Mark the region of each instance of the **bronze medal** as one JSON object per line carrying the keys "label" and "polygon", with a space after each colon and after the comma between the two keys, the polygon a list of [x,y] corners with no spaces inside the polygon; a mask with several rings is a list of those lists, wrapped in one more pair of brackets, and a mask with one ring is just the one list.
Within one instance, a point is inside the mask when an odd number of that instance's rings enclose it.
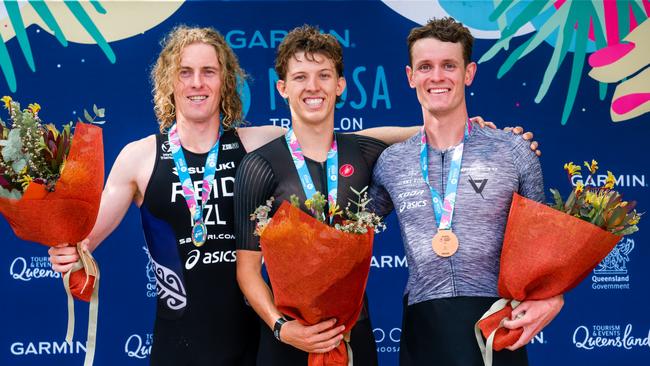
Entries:
{"label": "bronze medal", "polygon": [[438,256],[445,257],[449,257],[453,255],[457,252],[459,245],[458,239],[456,235],[449,229],[446,230],[440,229],[432,239],[432,247],[434,251]]}

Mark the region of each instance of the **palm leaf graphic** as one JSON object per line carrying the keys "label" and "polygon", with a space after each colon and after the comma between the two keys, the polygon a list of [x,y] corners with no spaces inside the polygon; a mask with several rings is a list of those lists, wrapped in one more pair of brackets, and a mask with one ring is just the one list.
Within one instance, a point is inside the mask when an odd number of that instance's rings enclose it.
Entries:
{"label": "palm leaf graphic", "polygon": [[[4,0],[2,3],[6,10],[11,25],[14,31],[22,53],[28,65],[32,71],[36,70],[33,56],[28,36],[21,12],[21,8],[18,2],[14,0]],[[75,18],[101,49],[111,63],[116,63],[116,57],[112,49],[102,34],[78,0],[67,0],[63,2]],[[53,32],[57,40],[65,47],[69,44],[59,25],[45,1],[31,0],[28,3],[51,31]],[[4,40],[0,34],[0,65],[8,86],[12,92],[16,92],[17,88],[17,82],[13,64]],[[100,14],[106,14],[106,11],[99,1],[95,0],[91,0],[90,3],[95,11]]]}
{"label": "palm leaf graphic", "polygon": [[[579,89],[586,58],[590,27],[593,27],[595,45],[598,50],[606,46],[604,6],[602,1],[578,1],[568,0],[564,2],[553,0],[538,1],[522,0],[494,0],[495,8],[489,19],[497,22],[502,36],[480,59],[478,63],[487,62],[503,50],[507,51],[510,41],[521,28],[531,21],[553,12],[531,36],[528,40],[511,52],[499,69],[497,77],[501,78],[521,59],[530,53],[551,36],[556,36],[553,54],[549,61],[535,99],[535,103],[541,103],[571,47],[573,44],[573,58],[567,94],[561,120],[564,126],[569,118]],[[631,16],[640,24],[648,17],[643,6],[643,0],[620,0],[616,2],[618,14],[618,32],[621,40],[630,32]],[[516,17],[507,17],[509,11],[521,4],[524,8]],[[599,98],[604,101],[607,90],[606,83],[599,83]],[[555,5],[558,9],[551,9]]]}

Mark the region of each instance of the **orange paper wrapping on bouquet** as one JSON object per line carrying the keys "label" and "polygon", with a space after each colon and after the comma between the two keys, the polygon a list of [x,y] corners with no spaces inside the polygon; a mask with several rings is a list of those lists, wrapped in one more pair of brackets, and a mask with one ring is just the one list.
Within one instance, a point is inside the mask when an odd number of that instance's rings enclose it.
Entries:
{"label": "orange paper wrapping on bouquet", "polygon": [[[363,298],[369,271],[374,231],[370,228],[367,234],[344,233],[318,221],[309,215],[285,201],[281,205],[263,232],[261,238],[261,247],[273,291],[276,306],[280,312],[299,321],[302,325],[312,325],[331,318],[337,318],[336,326],[345,325],[345,332],[349,332],[355,324],[363,305]],[[345,341],[341,343],[338,347],[327,353],[313,353],[309,355],[309,366],[348,366],[348,356]]]}
{"label": "orange paper wrapping on bouquet", "polygon": [[[99,127],[77,122],[70,150],[60,177],[53,192],[48,192],[42,184],[31,183],[20,200],[0,199],[0,211],[8,221],[16,236],[24,240],[36,242],[49,246],[53,246],[63,243],[75,244],[88,236],[95,222],[98,212],[104,180],[104,165],[102,131]],[[74,297],[88,302],[92,294],[94,277],[87,281],[85,272],[80,270],[71,274],[70,286]]]}
{"label": "orange paper wrapping on bouquet", "polygon": [[[562,294],[578,285],[611,251],[621,237],[613,234],[585,221],[514,193],[505,233],[500,263],[500,269],[498,285],[499,296],[506,299],[525,300],[541,300]],[[480,321],[478,325],[486,339],[497,327],[503,318],[511,318],[512,308],[508,305],[504,309]],[[515,343],[523,332],[523,328],[512,330],[502,328],[497,331],[492,348],[497,351]]]}

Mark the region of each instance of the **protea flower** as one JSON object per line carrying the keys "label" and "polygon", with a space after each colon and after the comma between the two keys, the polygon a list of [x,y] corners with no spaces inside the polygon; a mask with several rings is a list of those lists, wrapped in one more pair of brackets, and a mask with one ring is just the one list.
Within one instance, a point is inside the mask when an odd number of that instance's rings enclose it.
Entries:
{"label": "protea flower", "polygon": [[69,124],[64,126],[63,130],[60,133],[52,123],[45,126],[43,134],[43,156],[50,171],[54,175],[58,176],[63,167],[71,145],[70,130],[71,125]]}

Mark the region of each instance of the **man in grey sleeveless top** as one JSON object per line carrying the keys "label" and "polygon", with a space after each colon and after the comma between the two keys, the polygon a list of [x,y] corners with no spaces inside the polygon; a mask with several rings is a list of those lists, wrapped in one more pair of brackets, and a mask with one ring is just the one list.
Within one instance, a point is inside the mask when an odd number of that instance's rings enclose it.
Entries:
{"label": "man in grey sleeveless top", "polygon": [[[499,130],[472,128],[465,101],[465,87],[471,85],[477,66],[471,59],[473,38],[466,27],[450,18],[429,21],[425,26],[413,29],[408,38],[410,65],[406,67],[409,85],[416,90],[423,114],[423,130],[406,141],[387,148],[380,157],[374,169],[371,191],[375,210],[384,215],[396,208],[409,267],[409,275],[406,288],[400,360],[402,365],[428,365],[435,361],[436,365],[482,365],[483,361],[473,331],[474,324],[498,297],[497,288],[500,255],[506,221],[513,191],[540,202],[544,199],[542,174],[538,158],[524,140]],[[504,327],[512,329],[523,327],[522,337],[512,346],[495,354],[495,365],[528,365],[524,345],[557,315],[563,305],[562,296],[539,301],[524,301],[513,313],[513,319],[504,322]],[[450,248],[443,248],[441,243],[458,243]]]}

